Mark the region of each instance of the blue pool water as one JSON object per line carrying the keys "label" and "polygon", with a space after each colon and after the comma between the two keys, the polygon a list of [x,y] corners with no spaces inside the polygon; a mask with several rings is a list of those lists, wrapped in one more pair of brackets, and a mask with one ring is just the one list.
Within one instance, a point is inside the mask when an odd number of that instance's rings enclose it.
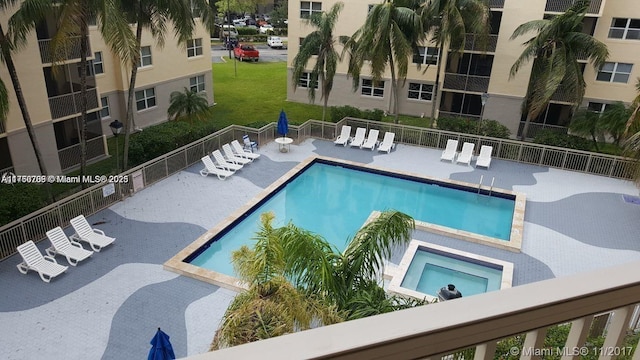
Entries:
{"label": "blue pool water", "polygon": [[472,232],[509,241],[515,200],[487,196],[434,184],[361,170],[319,162],[314,163],[265,201],[259,204],[185,261],[198,266],[229,275],[234,274],[230,259],[230,253],[244,245],[253,245],[252,239],[259,227],[260,214],[271,210],[276,216],[274,226],[281,226],[291,221],[297,226],[319,234],[341,251],[374,210],[382,211],[392,209],[404,212],[418,220]]}
{"label": "blue pool water", "polygon": [[419,248],[416,252],[402,282],[401,287],[413,290],[436,297],[439,289],[452,283],[464,296],[470,296],[500,289],[503,270],[496,265],[483,263],[476,260],[463,258],[456,255],[441,253],[431,249]]}

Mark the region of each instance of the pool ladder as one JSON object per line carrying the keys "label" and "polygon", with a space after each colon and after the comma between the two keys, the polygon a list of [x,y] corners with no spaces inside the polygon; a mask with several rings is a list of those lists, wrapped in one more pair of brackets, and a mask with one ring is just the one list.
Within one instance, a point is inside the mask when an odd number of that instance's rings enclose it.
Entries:
{"label": "pool ladder", "polygon": [[[495,177],[493,177],[491,183],[488,195],[491,196],[492,192],[492,189],[494,185],[495,179]],[[481,188],[483,181],[483,175],[481,175],[480,181],[478,187],[477,193],[480,194]]]}

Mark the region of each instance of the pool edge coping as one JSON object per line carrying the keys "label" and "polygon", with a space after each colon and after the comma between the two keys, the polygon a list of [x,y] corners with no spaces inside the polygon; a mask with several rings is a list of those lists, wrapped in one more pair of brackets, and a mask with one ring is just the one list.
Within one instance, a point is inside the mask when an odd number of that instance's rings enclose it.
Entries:
{"label": "pool edge coping", "polygon": [[401,284],[412,261],[416,253],[419,248],[428,248],[462,257],[481,261],[487,263],[502,266],[502,274],[499,291],[508,288],[512,288],[513,280],[514,264],[510,262],[443,246],[430,243],[420,240],[412,239],[403,256],[399,264],[393,267],[386,265],[384,271],[384,278],[390,280],[386,291],[403,296],[408,296],[419,299],[425,299],[430,302],[436,301],[437,297],[417,291],[402,287]]}
{"label": "pool edge coping", "polygon": [[371,169],[382,172],[391,173],[424,179],[436,182],[444,182],[468,188],[474,188],[508,195],[515,196],[515,203],[511,229],[510,240],[506,241],[482,235],[416,220],[416,228],[438,234],[515,252],[520,252],[522,241],[524,220],[525,194],[514,191],[473,184],[461,181],[448,179],[441,179],[421,174],[398,170],[394,170],[357,162],[316,155],[312,155],[299,163],[217,224],[212,228],[208,230],[164,263],[163,268],[181,275],[194,278],[212,284],[235,291],[242,291],[247,289],[246,285],[238,278],[196,266],[183,260],[196,251],[219,233],[276,189],[284,184],[304,168],[317,159]]}

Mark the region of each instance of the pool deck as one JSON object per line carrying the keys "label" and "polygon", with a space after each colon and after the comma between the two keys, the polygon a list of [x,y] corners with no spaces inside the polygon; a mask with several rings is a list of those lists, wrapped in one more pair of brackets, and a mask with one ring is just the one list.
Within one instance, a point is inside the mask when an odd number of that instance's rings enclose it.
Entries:
{"label": "pool deck", "polygon": [[[233,291],[164,270],[163,264],[204,233],[222,222],[303,160],[313,155],[337,158],[394,170],[477,184],[483,174],[485,186],[495,177],[494,187],[525,193],[527,198],[522,249],[519,253],[417,230],[413,237],[419,240],[514,263],[513,286],[640,260],[640,205],[624,202],[623,195],[638,195],[638,190],[631,182],[493,159],[490,170],[440,161],[441,151],[398,144],[390,154],[333,145],[331,142],[310,139],[298,145],[291,145],[291,152],[281,154],[275,142],[263,145],[259,151],[263,156],[224,181],[198,175],[202,165],[197,164],[154,185],[117,204],[88,218],[89,222],[117,239],[115,243],[47,284],[41,281],[36,273],[20,274],[15,267],[21,260],[16,254],[0,263],[0,339],[0,359],[138,359],[147,357],[150,341],[158,327],[169,333],[177,358],[206,352],[224,311],[235,295]],[[47,240],[37,243],[42,252],[49,245]],[[66,265],[66,261],[58,256],[59,263]],[[391,262],[399,263],[399,256]]]}

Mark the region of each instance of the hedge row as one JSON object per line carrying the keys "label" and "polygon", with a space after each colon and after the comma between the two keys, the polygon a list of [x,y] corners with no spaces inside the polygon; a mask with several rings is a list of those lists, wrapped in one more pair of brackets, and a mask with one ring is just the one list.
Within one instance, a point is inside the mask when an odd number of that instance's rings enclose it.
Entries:
{"label": "hedge row", "polygon": [[346,117],[351,117],[379,121],[383,120],[384,113],[381,109],[367,110],[361,110],[357,108],[350,106],[340,106],[338,107],[330,107],[330,120],[335,123],[341,120]]}
{"label": "hedge row", "polygon": [[160,124],[147,128],[143,131],[132,137],[129,149],[129,159],[131,166],[135,166],[165,154],[169,152],[206,136],[216,131],[216,126],[210,123],[202,122],[189,123],[188,121],[171,121]]}
{"label": "hedge row", "polygon": [[480,123],[480,127],[478,130],[478,120],[459,117],[442,117],[437,120],[438,129],[448,131],[470,134],[499,138],[509,138],[511,133],[507,127],[495,120],[485,119]]}

